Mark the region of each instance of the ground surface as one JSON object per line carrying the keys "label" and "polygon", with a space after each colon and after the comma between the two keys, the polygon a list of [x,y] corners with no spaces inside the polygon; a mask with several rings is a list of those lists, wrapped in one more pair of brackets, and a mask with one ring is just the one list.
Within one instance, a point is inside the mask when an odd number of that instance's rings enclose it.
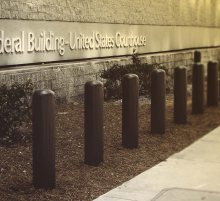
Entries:
{"label": "ground surface", "polygon": [[[74,105],[62,105],[56,107],[56,189],[52,190],[35,190],[32,184],[32,142],[22,144],[18,143],[12,146],[0,146],[0,200],[83,200],[92,200],[153,166],[164,160],[169,156],[180,151],[208,132],[220,125],[220,107],[205,107],[205,113],[200,115],[191,115],[191,99],[189,96],[188,105],[188,121],[186,125],[178,125],[173,123],[173,102],[171,96],[166,104],[166,134],[150,134],[150,105],[146,104],[140,105],[139,110],[139,148],[132,150],[126,149],[121,146],[121,114],[122,110],[121,105],[105,104],[104,107],[104,162],[97,167],[91,167],[84,164],[84,107],[82,104]],[[25,128],[25,132],[30,131],[30,128]]]}

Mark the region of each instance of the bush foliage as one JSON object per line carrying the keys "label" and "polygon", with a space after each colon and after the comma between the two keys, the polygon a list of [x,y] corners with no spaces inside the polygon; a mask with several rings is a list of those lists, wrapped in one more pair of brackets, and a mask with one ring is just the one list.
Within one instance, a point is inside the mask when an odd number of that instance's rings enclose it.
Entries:
{"label": "bush foliage", "polygon": [[111,68],[107,70],[103,70],[100,76],[101,78],[106,79],[106,81],[104,85],[105,91],[105,97],[107,100],[110,99],[121,99],[122,95],[122,77],[126,74],[136,74],[139,78],[139,95],[145,95],[150,94],[151,86],[151,72],[155,69],[163,69],[168,75],[168,71],[164,67],[157,63],[150,64],[146,63],[141,63],[141,61],[138,55],[138,53],[134,53],[133,55],[132,53],[132,64],[122,65],[115,64]]}
{"label": "bush foliage", "polygon": [[25,84],[21,84],[15,83],[11,86],[9,87],[4,84],[3,83],[0,87],[0,143],[6,144],[11,143],[16,139],[16,131],[18,126],[22,124],[22,122],[29,121],[31,118],[31,98],[33,91],[33,83],[29,79]]}

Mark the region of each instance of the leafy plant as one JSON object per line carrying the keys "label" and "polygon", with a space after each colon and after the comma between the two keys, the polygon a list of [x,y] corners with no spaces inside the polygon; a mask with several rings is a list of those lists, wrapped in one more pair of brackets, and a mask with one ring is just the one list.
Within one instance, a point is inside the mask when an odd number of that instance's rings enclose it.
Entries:
{"label": "leafy plant", "polygon": [[151,85],[151,72],[155,69],[161,69],[165,70],[165,71],[168,76],[168,71],[165,67],[160,64],[156,63],[151,64],[145,63],[141,63],[141,61],[138,55],[138,53],[134,53],[130,56],[132,56],[132,64],[122,65],[114,64],[111,68],[107,70],[103,70],[100,76],[101,78],[106,79],[106,81],[104,85],[105,91],[105,98],[108,99],[121,99],[122,95],[122,77],[126,74],[133,73],[131,74],[136,74],[139,78],[139,94],[142,95],[146,95],[150,93]]}
{"label": "leafy plant", "polygon": [[16,135],[17,127],[23,123],[21,122],[29,121],[31,118],[31,98],[33,90],[33,84],[30,79],[27,82],[23,84],[15,83],[11,86],[9,87],[5,85],[7,84],[2,84],[0,87],[0,143],[6,144],[11,143],[16,139]]}

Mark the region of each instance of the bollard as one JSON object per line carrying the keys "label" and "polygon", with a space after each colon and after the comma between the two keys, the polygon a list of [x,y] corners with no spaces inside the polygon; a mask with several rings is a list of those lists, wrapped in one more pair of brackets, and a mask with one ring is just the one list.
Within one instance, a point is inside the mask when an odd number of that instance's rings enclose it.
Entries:
{"label": "bollard", "polygon": [[201,52],[199,51],[195,51],[194,54],[194,63],[201,62]]}
{"label": "bollard", "polygon": [[218,61],[209,61],[208,63],[208,67],[207,72],[208,70],[207,77],[207,106],[217,106],[218,104],[218,99],[219,91],[218,93],[219,88],[218,79],[218,71],[219,65]]}
{"label": "bollard", "polygon": [[134,148],[138,148],[138,111],[139,91],[139,79],[137,75],[133,74],[127,74],[123,76],[122,81],[122,145],[126,148],[132,149]]}
{"label": "bollard", "polygon": [[164,70],[159,69],[157,70],[153,70],[151,74],[151,133],[164,134],[165,132],[165,103],[166,87],[166,83],[165,85],[166,79],[166,75]]}
{"label": "bollard", "polygon": [[36,90],[33,95],[33,184],[36,189],[55,189],[55,98],[54,93],[50,90]]}
{"label": "bollard", "polygon": [[220,99],[220,79],[218,79],[219,89],[219,101]]}
{"label": "bollard", "polygon": [[178,67],[177,66],[174,70],[174,123],[179,124],[185,124],[187,121],[187,74],[186,67],[182,66]]}
{"label": "bollard", "polygon": [[193,71],[192,88],[192,113],[195,114],[200,114],[204,113],[204,65],[201,63],[197,63],[193,65]]}
{"label": "bollard", "polygon": [[103,85],[101,82],[97,81],[90,81],[85,84],[85,104],[84,102],[85,109],[85,164],[92,166],[98,166],[102,161],[103,163]]}

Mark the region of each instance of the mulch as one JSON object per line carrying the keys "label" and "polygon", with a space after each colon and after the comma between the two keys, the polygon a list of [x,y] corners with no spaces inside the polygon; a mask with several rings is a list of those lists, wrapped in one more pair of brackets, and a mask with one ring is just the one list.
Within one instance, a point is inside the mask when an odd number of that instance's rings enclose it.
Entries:
{"label": "mulch", "polygon": [[[166,134],[150,134],[150,104],[144,104],[139,106],[139,147],[136,149],[127,149],[122,147],[121,136],[121,123],[122,109],[121,105],[108,104],[104,104],[104,162],[97,167],[88,166],[84,164],[84,104],[72,105],[62,105],[56,106],[56,188],[53,190],[35,190],[32,184],[32,142],[18,142],[13,145],[7,146],[0,145],[0,200],[78,200],[92,200],[127,181],[144,171],[167,159],[171,155],[182,150],[213,129],[220,125],[220,103],[218,107],[205,107],[204,114],[195,115],[191,114],[191,96],[188,99],[188,114],[187,124],[183,125],[173,123],[173,101],[171,98],[166,104]],[[28,124],[21,129],[25,136],[31,135],[31,124]]]}

